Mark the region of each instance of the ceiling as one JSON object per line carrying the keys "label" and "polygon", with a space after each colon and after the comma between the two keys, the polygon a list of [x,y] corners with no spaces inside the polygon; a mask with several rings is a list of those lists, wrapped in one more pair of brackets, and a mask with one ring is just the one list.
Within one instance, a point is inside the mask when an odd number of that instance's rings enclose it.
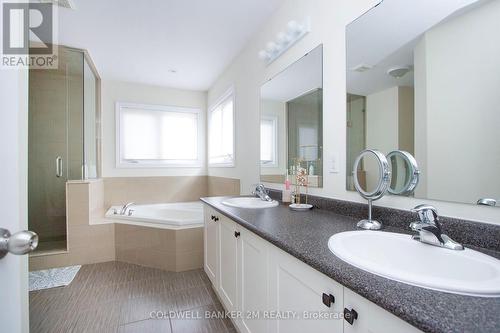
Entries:
{"label": "ceiling", "polygon": [[[346,32],[347,56],[347,91],[352,94],[363,95],[365,96],[395,86],[413,86],[413,72],[408,73],[404,77],[397,79],[386,74],[389,69],[393,67],[413,65],[413,50],[423,33],[444,20],[459,14],[463,11],[470,9],[473,3],[482,4],[485,0],[388,0],[384,0],[382,3],[359,18],[348,26]],[[363,72],[356,72],[351,69],[362,64],[373,66],[370,70]]]}
{"label": "ceiling", "polygon": [[207,90],[216,79],[242,49],[249,39],[284,0],[150,0],[146,1],[128,0],[74,0],[75,9],[59,8],[59,44],[88,49],[102,79],[117,80],[195,90]]}
{"label": "ceiling", "polygon": [[261,98],[263,99],[284,102],[288,101],[314,89],[322,87],[323,73],[323,57],[322,46],[318,46],[313,50],[287,68],[264,84],[261,89]]}

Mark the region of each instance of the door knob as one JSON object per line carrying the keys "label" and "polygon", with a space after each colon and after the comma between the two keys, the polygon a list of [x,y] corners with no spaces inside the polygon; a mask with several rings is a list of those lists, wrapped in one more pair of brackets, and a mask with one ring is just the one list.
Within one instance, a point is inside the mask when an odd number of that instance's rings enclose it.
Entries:
{"label": "door knob", "polygon": [[0,258],[2,258],[8,253],[19,255],[25,254],[35,250],[38,244],[38,235],[31,231],[26,231],[28,230],[18,232],[12,235],[7,229],[0,228]]}

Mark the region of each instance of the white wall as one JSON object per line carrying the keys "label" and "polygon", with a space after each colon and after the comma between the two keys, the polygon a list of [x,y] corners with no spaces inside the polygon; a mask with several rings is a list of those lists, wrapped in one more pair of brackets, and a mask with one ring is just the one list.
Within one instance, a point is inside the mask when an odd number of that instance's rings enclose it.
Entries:
{"label": "white wall", "polygon": [[398,87],[393,87],[367,96],[366,101],[366,147],[370,149],[376,149],[386,154],[395,149],[398,149],[398,114],[399,110],[398,103]]}
{"label": "white wall", "polygon": [[419,43],[415,58],[416,67],[421,64],[419,71],[425,71],[426,82],[419,82],[423,76],[416,75],[416,84],[423,87],[426,83],[426,104],[421,103],[415,111],[420,128],[425,126],[427,133],[427,142],[416,141],[418,146],[416,158],[420,160],[424,153],[427,162],[422,171],[426,178],[426,191],[416,193],[429,198],[474,203],[480,198],[485,197],[500,199],[500,146],[498,137],[500,126],[500,46],[498,34],[500,30],[500,1],[493,1],[462,15],[457,17],[428,31]]}
{"label": "white wall", "polygon": [[102,80],[102,148],[102,177],[129,177],[152,176],[174,176],[197,175],[206,175],[206,145],[201,146],[203,166],[196,168],[116,168],[115,140],[115,105],[116,101],[137,103],[189,107],[198,108],[202,110],[202,119],[200,125],[202,128],[202,137],[206,138],[206,92],[182,90],[156,86],[150,86],[142,84]]}
{"label": "white wall", "polygon": [[[324,60],[323,72],[324,76],[324,148],[325,164],[324,187],[319,189],[311,188],[309,193],[335,198],[363,202],[362,198],[355,192],[346,191],[345,185],[346,173],[345,161],[346,151],[346,105],[345,26],[375,5],[378,0],[361,0],[357,1],[341,0],[337,1],[325,0],[287,0],[283,5],[251,40],[240,54],[216,81],[208,91],[208,104],[212,103],[231,85],[235,86],[236,163],[234,168],[208,168],[209,175],[241,178],[241,193],[250,193],[251,185],[259,182],[259,91],[262,84],[318,45],[323,42]],[[386,196],[375,204],[404,209],[409,209],[420,203],[430,203],[436,206],[440,214],[450,216],[500,223],[500,209],[493,208],[391,196]],[[275,38],[276,34],[285,28],[289,20],[301,20],[308,15],[311,19],[311,32],[268,67],[257,56],[259,50],[265,47],[266,42]],[[330,162],[336,153],[340,156],[339,173],[329,173]],[[281,189],[282,185],[267,185]]]}

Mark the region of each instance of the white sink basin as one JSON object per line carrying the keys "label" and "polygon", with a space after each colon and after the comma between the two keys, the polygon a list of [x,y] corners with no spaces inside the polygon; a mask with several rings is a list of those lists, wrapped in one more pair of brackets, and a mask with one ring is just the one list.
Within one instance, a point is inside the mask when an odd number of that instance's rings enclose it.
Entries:
{"label": "white sink basin", "polygon": [[329,238],[328,247],[337,257],[350,264],[364,270],[383,277],[405,283],[425,288],[458,294],[487,297],[500,297],[500,261],[492,257],[470,249],[457,251],[424,244],[414,240],[408,235],[385,232],[371,231],[350,231],[336,234]]}
{"label": "white sink basin", "polygon": [[253,197],[235,197],[222,201],[222,204],[232,207],[243,208],[259,209],[264,208],[269,208],[278,206],[278,202],[274,200],[269,202],[270,201],[265,201],[259,198]]}

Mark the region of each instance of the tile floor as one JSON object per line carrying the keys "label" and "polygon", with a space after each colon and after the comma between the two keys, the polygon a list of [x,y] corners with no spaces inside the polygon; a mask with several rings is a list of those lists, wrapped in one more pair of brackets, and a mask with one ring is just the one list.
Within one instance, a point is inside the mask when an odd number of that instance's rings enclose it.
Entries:
{"label": "tile floor", "polygon": [[[205,319],[206,310],[213,314],[224,310],[213,290],[209,280],[202,269],[175,273],[115,261],[83,266],[69,286],[30,292],[30,333],[85,332],[121,332],[134,333],[165,332],[208,333],[237,332],[229,319]],[[150,319],[151,311],[159,311],[159,315],[173,311],[178,315],[163,319]]]}

